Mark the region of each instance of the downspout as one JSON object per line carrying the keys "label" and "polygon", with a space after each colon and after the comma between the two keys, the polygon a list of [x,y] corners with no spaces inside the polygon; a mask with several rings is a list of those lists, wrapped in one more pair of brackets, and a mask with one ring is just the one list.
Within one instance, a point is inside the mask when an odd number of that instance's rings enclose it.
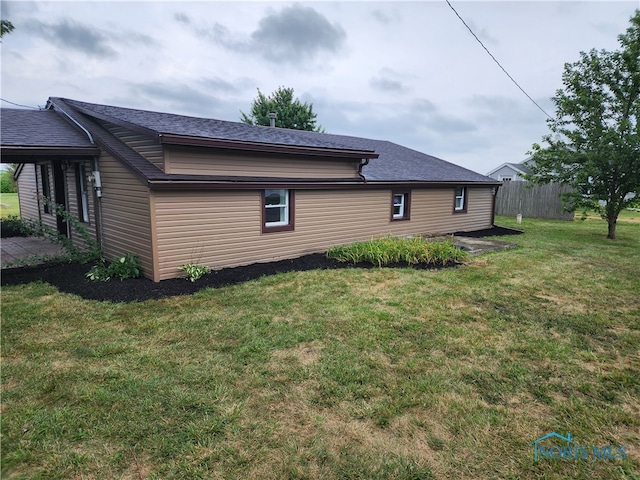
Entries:
{"label": "downspout", "polygon": [[[97,155],[94,159],[94,170],[92,174],[95,195],[97,199],[97,224],[96,233],[101,253],[103,249],[103,239],[102,210],[101,199],[102,197],[100,173],[98,165],[98,158]],[[54,102],[50,102],[54,109],[55,110],[60,112],[65,115],[68,119],[81,129],[87,136],[90,142],[95,145],[94,139],[90,132],[84,127],[67,112]]]}
{"label": "downspout", "polygon": [[492,226],[495,226],[495,218],[496,198],[497,194],[501,184],[500,185],[496,185],[494,188],[492,200]]}
{"label": "downspout", "polygon": [[95,195],[97,199],[97,207],[95,210],[97,217],[97,222],[96,235],[98,238],[99,247],[101,252],[103,252],[103,231],[102,208],[101,201],[102,197],[100,173],[99,168],[98,161],[98,157],[94,155],[94,170],[92,174]]}
{"label": "downspout", "polygon": [[367,165],[368,165],[370,159],[368,158],[364,159],[363,159],[360,164],[359,164],[357,173],[358,175],[363,181],[365,183],[367,182],[366,178],[362,172],[363,167]]}

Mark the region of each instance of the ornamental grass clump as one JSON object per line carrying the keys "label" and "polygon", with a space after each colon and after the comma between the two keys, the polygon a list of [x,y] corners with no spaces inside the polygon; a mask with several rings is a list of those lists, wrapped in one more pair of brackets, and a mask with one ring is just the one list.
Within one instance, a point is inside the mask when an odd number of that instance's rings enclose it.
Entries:
{"label": "ornamental grass clump", "polygon": [[431,241],[420,236],[403,238],[394,236],[387,236],[362,242],[357,242],[347,245],[332,247],[327,252],[327,257],[346,263],[370,263],[380,267],[392,264],[404,263],[412,265],[426,265],[441,266],[450,263],[457,263],[463,261],[467,258],[467,253],[455,247],[453,240],[441,241]]}

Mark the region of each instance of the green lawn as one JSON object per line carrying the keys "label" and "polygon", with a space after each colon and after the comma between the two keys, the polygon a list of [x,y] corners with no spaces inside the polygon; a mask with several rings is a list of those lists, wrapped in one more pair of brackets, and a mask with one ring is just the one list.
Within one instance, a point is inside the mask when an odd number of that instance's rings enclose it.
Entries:
{"label": "green lawn", "polygon": [[[134,304],[113,304],[85,301],[44,284],[2,288],[2,478],[360,479],[525,479],[639,479],[640,471],[640,223],[619,221],[617,241],[606,240],[606,223],[600,220],[567,222],[524,219],[524,235],[507,238],[521,244],[517,249],[485,255],[459,268],[429,271],[402,269],[319,271],[283,274],[196,295]],[[571,436],[579,446],[626,446],[626,459],[533,460],[532,441],[552,431]],[[515,226],[514,219],[497,219],[500,225]]]}
{"label": "green lawn", "polygon": [[20,216],[18,197],[18,193],[0,193],[0,218],[5,218],[11,215]]}

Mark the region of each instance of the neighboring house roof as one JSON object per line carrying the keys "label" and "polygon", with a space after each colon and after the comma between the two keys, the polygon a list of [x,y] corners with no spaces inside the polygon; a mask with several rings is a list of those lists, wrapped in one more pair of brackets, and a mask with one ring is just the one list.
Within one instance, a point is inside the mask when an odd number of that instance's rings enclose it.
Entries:
{"label": "neighboring house roof", "polygon": [[94,155],[98,153],[98,148],[89,139],[87,135],[72,125],[56,112],[44,110],[31,110],[9,109],[1,108],[0,112],[1,118],[0,136],[2,145],[3,154],[10,155],[26,156],[35,154],[42,155]]}
{"label": "neighboring house roof", "polygon": [[526,164],[531,160],[530,158],[524,161],[526,162],[518,163],[505,163],[487,173],[488,177],[492,175],[501,169],[506,167],[510,168],[515,172],[522,175],[528,174],[532,174],[533,170]]}
{"label": "neighboring house roof", "polygon": [[[28,113],[41,113],[55,120],[60,128],[65,128],[73,142],[88,142],[87,137],[64,119],[64,114],[69,115],[91,133],[97,143],[121,160],[140,176],[151,184],[162,185],[189,184],[195,186],[201,182],[219,181],[228,182],[242,182],[275,181],[271,179],[240,177],[217,177],[198,175],[166,174],[139,154],[116,138],[103,127],[102,121],[125,127],[152,138],[160,144],[195,145],[259,152],[307,155],[329,158],[349,158],[369,161],[361,170],[366,182],[377,183],[396,183],[403,182],[432,183],[499,184],[493,179],[429,155],[387,141],[348,136],[270,127],[248,125],[240,122],[233,122],[89,103],[68,99],[52,97],[48,103],[49,110],[42,112],[33,111]],[[50,129],[50,124],[35,123],[27,127],[29,119],[20,119],[22,127],[29,131]],[[4,127],[15,131],[15,124],[12,119],[7,124],[3,121],[3,149],[5,145]],[[308,183],[310,179],[281,179]],[[353,183],[354,179],[342,179],[346,182]],[[48,145],[47,140],[41,139],[44,145]],[[63,112],[59,117],[55,111]]]}

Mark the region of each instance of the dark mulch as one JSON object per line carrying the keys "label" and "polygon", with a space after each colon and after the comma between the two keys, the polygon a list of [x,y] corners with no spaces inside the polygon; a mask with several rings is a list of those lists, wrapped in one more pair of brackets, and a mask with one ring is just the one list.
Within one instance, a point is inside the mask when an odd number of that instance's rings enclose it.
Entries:
{"label": "dark mulch", "polygon": [[[299,258],[268,263],[259,263],[246,266],[216,270],[194,282],[184,278],[165,280],[157,283],[147,279],[110,280],[106,282],[92,281],[85,276],[91,267],[91,264],[51,264],[2,270],[1,286],[25,284],[37,281],[46,282],[56,287],[62,292],[78,295],[84,299],[115,302],[129,302],[192,294],[204,288],[217,288],[240,283],[266,276],[294,271],[303,271],[319,269],[356,268],[373,268],[372,264],[349,264],[330,259],[323,254],[311,254]],[[485,235],[504,235],[509,233],[495,233],[505,231],[502,226],[486,231]],[[389,268],[410,267],[406,264],[389,265]],[[414,268],[435,268],[422,266],[410,266]],[[443,267],[456,266],[454,262]],[[520,231],[508,230],[513,234]]]}
{"label": "dark mulch", "polygon": [[[372,264],[346,264],[327,258],[325,254],[311,254],[299,258],[266,263],[258,263],[246,266],[216,270],[193,282],[185,278],[164,280],[157,283],[145,278],[120,280],[114,279],[104,282],[90,280],[85,276],[92,264],[59,264],[41,265],[2,270],[1,286],[24,284],[39,281],[45,282],[57,287],[60,291],[77,295],[85,299],[115,302],[128,302],[162,298],[172,296],[193,294],[204,288],[217,288],[240,283],[266,276],[294,271],[303,271],[319,269],[358,268],[373,268]],[[407,264],[390,264],[388,268],[409,267]],[[435,267],[411,266],[415,268],[433,268]],[[444,267],[456,265],[453,263]]]}

